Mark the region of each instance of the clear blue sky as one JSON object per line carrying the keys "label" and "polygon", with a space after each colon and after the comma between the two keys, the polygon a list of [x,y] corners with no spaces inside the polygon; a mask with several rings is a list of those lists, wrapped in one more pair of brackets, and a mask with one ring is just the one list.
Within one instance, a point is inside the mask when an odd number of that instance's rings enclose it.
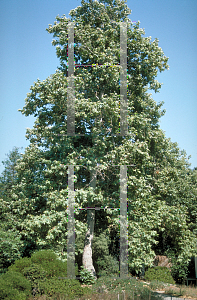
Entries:
{"label": "clear blue sky", "polygon": [[[0,164],[0,172],[4,171],[1,161],[6,158],[5,154],[12,150],[14,146],[23,147],[22,153],[29,143],[25,138],[26,128],[33,128],[34,117],[26,117],[16,110],[24,106],[24,101],[31,85],[38,79],[43,80],[55,72],[59,63],[55,53],[55,47],[51,46],[52,36],[45,30],[49,24],[53,24],[57,15],[69,17],[68,12],[81,4],[80,0],[69,1],[65,0],[0,0],[0,39],[1,43],[0,52]],[[146,36],[159,39],[159,45],[169,59],[170,69],[158,75],[158,79],[163,85],[159,94],[153,94],[153,98],[158,102],[164,100],[165,116],[161,118],[160,126],[166,132],[166,136],[171,138],[172,142],[177,142],[180,148],[186,150],[188,156],[191,155],[191,167],[197,167],[197,98],[196,94],[197,74],[197,61],[196,57],[197,41],[197,0],[127,0],[127,4],[132,11],[129,17],[133,21],[140,21],[140,27],[145,29]]]}

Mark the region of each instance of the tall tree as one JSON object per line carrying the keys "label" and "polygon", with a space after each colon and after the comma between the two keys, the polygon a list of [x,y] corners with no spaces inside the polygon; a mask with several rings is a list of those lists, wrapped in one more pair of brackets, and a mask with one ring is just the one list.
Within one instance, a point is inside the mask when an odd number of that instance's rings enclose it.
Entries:
{"label": "tall tree", "polygon": [[4,199],[11,198],[10,195],[11,188],[12,186],[16,181],[16,179],[17,173],[15,167],[16,169],[17,160],[21,158],[21,155],[18,150],[22,148],[14,147],[12,151],[9,152],[9,154],[7,154],[7,159],[6,159],[3,161],[2,162],[4,166],[4,169],[0,176],[0,197]]}
{"label": "tall tree", "polygon": [[[180,233],[176,227],[177,256],[187,252],[180,240],[185,235],[189,249],[187,256],[192,254],[195,236],[189,229],[185,217],[185,206],[181,202],[179,208],[175,210],[177,192],[179,185],[177,173],[184,174],[189,167],[187,160],[181,153],[177,146],[167,139],[159,126],[159,118],[164,115],[161,103],[157,104],[148,92],[148,88],[158,92],[161,86],[156,79],[157,73],[168,68],[167,59],[158,44],[158,40],[151,41],[151,37],[143,37],[145,31],[139,28],[139,23],[134,24],[127,18],[131,11],[123,1],[116,0],[82,1],[80,6],[70,12],[71,20],[65,17],[57,17],[53,26],[49,25],[48,32],[54,34],[53,44],[60,59],[60,66],[55,73],[43,81],[38,80],[27,95],[25,107],[20,111],[26,116],[33,115],[37,117],[33,129],[28,129],[26,137],[31,141],[22,158],[17,165],[18,182],[12,190],[14,211],[17,215],[22,238],[34,248],[52,248],[66,260],[66,214],[68,189],[67,184],[67,165],[75,165],[76,236],[85,235],[83,264],[95,275],[91,254],[92,250],[93,230],[95,221],[95,210],[87,210],[87,223],[78,208],[101,206],[115,208],[119,208],[119,172],[118,165],[128,165],[128,233],[129,269],[139,273],[143,265],[151,266],[155,253],[154,245],[159,243],[158,238],[160,232],[173,230],[171,220],[175,216],[183,226],[184,230]],[[67,136],[67,123],[68,67],[67,63],[68,35],[68,25],[70,21],[75,22],[75,64],[87,64],[92,66],[75,68],[75,136]],[[127,83],[128,135],[123,136],[119,134],[120,94],[119,72],[120,55],[120,21],[127,23]],[[107,210],[103,223],[107,223],[106,234],[119,231],[119,216],[116,210]],[[97,172],[96,188],[92,189],[91,182],[93,172]],[[168,217],[167,213],[171,208],[173,213]],[[164,181],[171,188],[167,190]]]}
{"label": "tall tree", "polygon": [[7,154],[7,158],[3,161],[4,169],[0,176],[0,220],[1,224],[0,231],[0,273],[6,271],[7,269],[14,261],[22,256],[24,247],[23,243],[20,238],[20,233],[16,229],[16,216],[13,215],[12,210],[12,196],[11,192],[12,188],[17,181],[17,172],[16,170],[17,160],[21,158],[21,154],[19,152],[20,148],[14,147],[12,151]]}

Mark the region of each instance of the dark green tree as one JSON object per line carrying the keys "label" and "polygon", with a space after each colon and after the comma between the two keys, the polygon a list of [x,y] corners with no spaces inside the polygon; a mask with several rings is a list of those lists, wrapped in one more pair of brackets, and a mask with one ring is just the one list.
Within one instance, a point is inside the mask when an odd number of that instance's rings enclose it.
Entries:
{"label": "dark green tree", "polygon": [[16,230],[16,216],[12,212],[12,193],[11,191],[14,185],[17,181],[17,173],[16,168],[17,160],[21,158],[21,154],[19,152],[20,148],[14,147],[12,151],[7,154],[7,159],[3,161],[4,169],[0,177],[0,220],[1,224],[0,231],[0,273],[5,272],[10,265],[17,259],[21,257],[23,252],[23,242],[21,241],[19,231]]}
{"label": "dark green tree", "polygon": [[11,188],[16,181],[16,179],[17,173],[15,167],[16,169],[17,160],[21,158],[21,153],[20,155],[19,150],[22,149],[18,147],[14,147],[12,151],[8,152],[10,153],[6,155],[7,157],[8,158],[3,161],[2,162],[4,166],[4,169],[0,176],[0,198],[6,199],[11,198],[10,194],[11,192]]}

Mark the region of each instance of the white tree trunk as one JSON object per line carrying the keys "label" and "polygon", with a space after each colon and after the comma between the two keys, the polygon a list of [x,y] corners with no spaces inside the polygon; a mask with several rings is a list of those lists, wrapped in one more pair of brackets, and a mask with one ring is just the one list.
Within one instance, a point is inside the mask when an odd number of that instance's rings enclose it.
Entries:
{"label": "white tree trunk", "polygon": [[[83,258],[83,266],[95,276],[97,279],[95,269],[93,265],[92,254],[92,245],[94,232],[95,214],[95,209],[88,209],[87,212],[87,221],[88,229],[86,233],[84,245]],[[92,171],[90,181],[90,186],[94,188],[96,187],[96,171]]]}

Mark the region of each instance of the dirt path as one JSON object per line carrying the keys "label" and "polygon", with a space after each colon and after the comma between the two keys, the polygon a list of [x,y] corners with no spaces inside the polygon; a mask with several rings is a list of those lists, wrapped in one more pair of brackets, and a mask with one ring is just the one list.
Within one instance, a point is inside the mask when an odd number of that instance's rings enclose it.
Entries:
{"label": "dirt path", "polygon": [[157,295],[160,295],[163,299],[168,300],[196,300],[196,298],[193,298],[189,297],[191,298],[177,297],[165,294],[161,291],[162,292],[157,291],[159,292],[153,292]]}

